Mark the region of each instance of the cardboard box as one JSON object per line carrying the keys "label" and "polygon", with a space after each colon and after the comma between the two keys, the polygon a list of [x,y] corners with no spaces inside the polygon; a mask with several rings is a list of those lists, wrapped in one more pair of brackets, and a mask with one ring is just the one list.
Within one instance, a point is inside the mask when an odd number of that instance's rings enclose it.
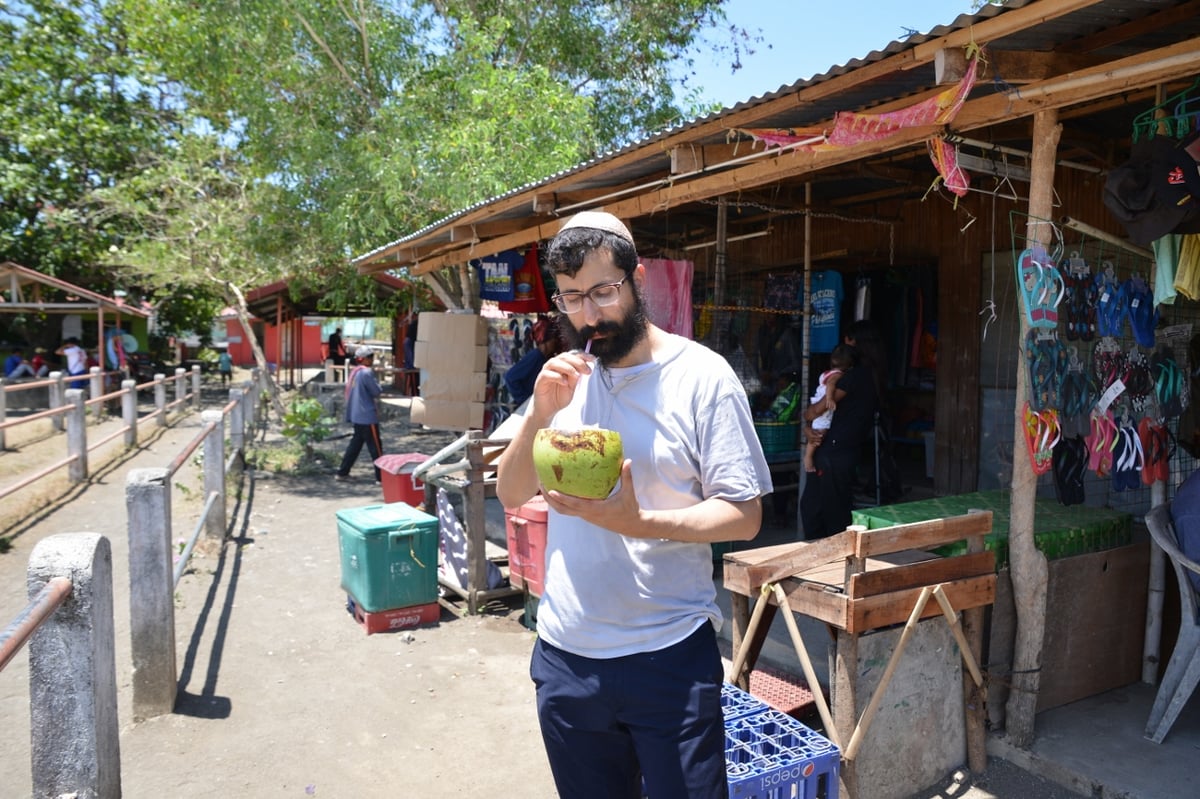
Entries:
{"label": "cardboard box", "polygon": [[410,421],[415,424],[422,424],[431,428],[456,430],[483,429],[484,402],[466,402],[439,400],[426,400],[422,398],[413,398],[410,414]]}
{"label": "cardboard box", "polygon": [[457,374],[486,373],[488,360],[488,346],[448,345],[442,342],[429,342],[417,340],[414,350],[414,365],[420,369],[428,369],[430,374]]}
{"label": "cardboard box", "polygon": [[487,374],[483,371],[460,374],[452,373],[430,372],[420,386],[420,397],[429,400],[444,400],[468,402],[482,402],[486,401],[487,385]]}
{"label": "cardboard box", "polygon": [[424,312],[419,315],[417,342],[425,341],[444,345],[451,349],[462,349],[473,346],[486,346],[488,342],[488,325],[484,318],[475,314],[462,314],[431,312]]}

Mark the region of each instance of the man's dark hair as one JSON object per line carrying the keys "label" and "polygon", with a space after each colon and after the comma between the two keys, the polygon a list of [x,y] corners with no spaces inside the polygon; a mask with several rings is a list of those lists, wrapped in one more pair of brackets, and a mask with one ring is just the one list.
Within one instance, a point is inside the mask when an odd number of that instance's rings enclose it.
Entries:
{"label": "man's dark hair", "polygon": [[638,263],[636,248],[626,239],[610,232],[594,228],[574,227],[563,230],[551,240],[546,253],[546,264],[553,273],[574,276],[582,267],[587,256],[593,251],[606,250],[611,253],[615,265],[624,271],[627,276],[632,274]]}

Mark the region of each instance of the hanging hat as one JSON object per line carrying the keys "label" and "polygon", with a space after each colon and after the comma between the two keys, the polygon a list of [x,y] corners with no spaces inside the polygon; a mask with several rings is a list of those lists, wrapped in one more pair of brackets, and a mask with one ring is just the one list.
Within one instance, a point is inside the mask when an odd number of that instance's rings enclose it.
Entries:
{"label": "hanging hat", "polygon": [[1174,185],[1179,185],[1180,181],[1192,200],[1192,204],[1200,203],[1200,131],[1196,131],[1179,142],[1171,151],[1168,157],[1168,164],[1169,168],[1168,179]]}
{"label": "hanging hat", "polygon": [[634,245],[634,239],[628,228],[616,217],[610,213],[599,211],[583,211],[573,216],[564,223],[559,232],[572,228],[581,227],[601,230],[614,234]]}
{"label": "hanging hat", "polygon": [[1174,171],[1176,142],[1168,137],[1158,136],[1135,144],[1129,160],[1110,171],[1106,179],[1103,198],[1105,205],[1124,226],[1131,240],[1136,244],[1144,246],[1169,233],[1188,232],[1200,221],[1200,205],[1189,192],[1180,174]]}

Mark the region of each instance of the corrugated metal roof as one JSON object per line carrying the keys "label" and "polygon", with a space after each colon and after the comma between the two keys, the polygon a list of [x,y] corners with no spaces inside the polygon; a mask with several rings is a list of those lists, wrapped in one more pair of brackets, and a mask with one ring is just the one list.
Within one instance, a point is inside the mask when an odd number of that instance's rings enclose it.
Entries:
{"label": "corrugated metal roof", "polygon": [[[1136,25],[1138,21],[1154,13],[1186,7],[1182,0],[1101,0],[1075,8],[1069,0],[1015,0],[1002,6],[988,4],[974,14],[965,14],[926,33],[908,36],[825,72],[676,125],[562,171],[472,205],[354,259],[354,264],[365,264],[459,222],[500,221],[532,216],[528,208],[505,207],[515,198],[538,189],[592,190],[648,181],[670,175],[670,142],[712,146],[726,142],[731,128],[749,126],[761,128],[807,128],[826,123],[840,111],[865,111],[934,89],[932,68],[883,70],[828,93],[815,88],[945,37],[967,31],[983,22],[1031,6],[1046,5],[1046,14],[1020,28],[987,43],[988,51],[1070,52],[1074,43],[1110,31],[1119,31],[1108,45],[1091,51],[1090,55],[1112,60],[1176,43],[1200,34],[1200,17],[1186,15],[1167,29]],[[977,83],[971,98],[1021,89],[1005,85],[1003,73]],[[792,103],[779,102],[795,95],[804,102]]]}

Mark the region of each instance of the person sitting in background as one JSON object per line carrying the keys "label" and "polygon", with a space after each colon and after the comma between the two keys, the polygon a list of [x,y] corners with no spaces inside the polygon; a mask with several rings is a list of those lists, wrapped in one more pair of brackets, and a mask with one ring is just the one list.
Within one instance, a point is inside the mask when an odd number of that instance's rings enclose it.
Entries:
{"label": "person sitting in background", "polygon": [[46,352],[44,348],[39,347],[35,348],[34,355],[30,362],[36,377],[44,377],[48,375],[50,367],[44,357]]}
{"label": "person sitting in background", "polygon": [[24,357],[23,350],[19,349],[14,349],[10,355],[5,359],[4,366],[4,377],[14,379],[24,377],[31,377],[35,376],[35,372],[31,365]]}
{"label": "person sitting in background", "polygon": [[532,335],[535,346],[505,373],[504,380],[514,407],[520,407],[532,393],[536,379],[545,363],[561,351],[561,342],[554,322],[547,318],[542,318],[533,326]]}

